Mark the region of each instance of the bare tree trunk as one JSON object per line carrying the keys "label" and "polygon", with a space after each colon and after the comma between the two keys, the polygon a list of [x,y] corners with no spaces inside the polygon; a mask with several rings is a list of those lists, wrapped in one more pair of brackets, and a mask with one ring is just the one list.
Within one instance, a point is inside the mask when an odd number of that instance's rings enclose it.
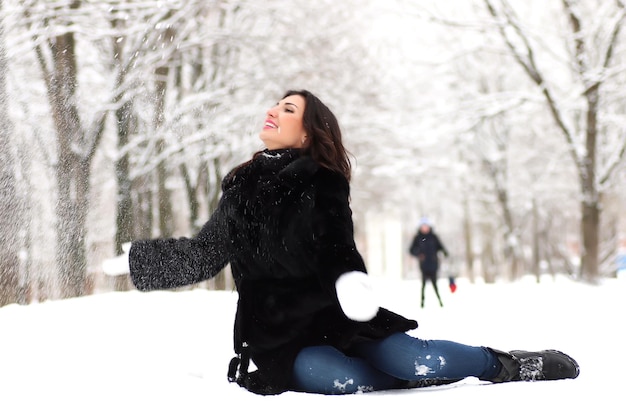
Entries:
{"label": "bare tree trunk", "polygon": [[503,238],[504,242],[504,256],[508,263],[509,279],[513,279],[517,277],[519,273],[519,240],[517,236],[514,232],[515,228],[514,227],[513,218],[510,207],[508,192],[504,184],[497,184],[496,194],[501,208],[505,229]]}
{"label": "bare tree trunk", "polygon": [[40,275],[36,278],[32,275],[33,269],[33,252],[32,239],[33,227],[28,219],[30,219],[33,213],[33,196],[31,190],[31,156],[26,146],[20,146],[17,153],[21,175],[24,180],[20,187],[23,187],[22,198],[20,198],[21,209],[20,209],[23,228],[21,239],[22,250],[19,281],[20,279],[20,292],[18,295],[18,303],[23,304],[30,304],[43,295],[37,292],[37,282],[41,280]]}
{"label": "bare tree trunk", "polygon": [[[191,233],[195,234],[199,231],[200,227],[198,223],[200,214],[200,209],[199,192],[202,187],[203,180],[208,180],[208,169],[207,162],[203,160],[199,165],[197,175],[194,183],[191,173],[185,163],[180,163],[180,169],[185,185],[189,208],[189,225]],[[200,50],[197,57],[191,68],[192,68],[190,84],[195,86],[203,73],[202,57],[202,51]],[[177,70],[177,87],[180,91],[182,88],[181,84],[182,78],[180,74],[182,70],[179,66]],[[198,122],[197,129],[202,129],[202,122]]]}
{"label": "bare tree trunk", "polygon": [[198,223],[200,203],[198,197],[198,187],[202,177],[203,177],[202,173],[206,168],[200,168],[195,184],[191,177],[191,174],[184,163],[179,166],[184,182],[190,212],[189,217],[189,224],[192,234],[195,234],[198,230]]}
{"label": "bare tree trunk", "polygon": [[599,268],[599,246],[600,224],[600,200],[601,196],[597,186],[596,175],[597,126],[598,106],[598,91],[599,85],[596,85],[587,91],[585,95],[587,103],[586,128],[586,155],[583,160],[580,172],[580,179],[582,200],[581,205],[581,221],[583,254],[581,258],[580,273],[582,277],[588,280],[594,279],[598,276]]}
{"label": "bare tree trunk", "polygon": [[465,258],[469,280],[473,283],[475,281],[474,264],[474,253],[472,235],[472,229],[471,216],[468,198],[464,197],[463,205],[464,209],[464,215],[463,224],[465,247]]}
{"label": "bare tree trunk", "polygon": [[[162,160],[158,162],[156,171],[157,179],[157,187],[159,223],[159,232],[161,236],[168,237],[172,236],[174,228],[173,225],[173,212],[170,193],[166,186],[166,182],[169,175],[168,173],[166,161]],[[165,118],[164,112],[167,89],[167,77],[169,73],[169,67],[163,66],[156,69],[157,80],[156,87],[155,130],[158,132]],[[164,153],[166,145],[164,138],[159,138],[157,145],[157,155]]]}
{"label": "bare tree trunk", "polygon": [[[517,278],[519,271],[519,241],[518,237],[515,233],[515,227],[509,201],[509,194],[507,188],[507,168],[506,161],[502,160],[492,161],[483,157],[483,164],[489,172],[500,211],[504,228],[503,238],[504,244],[504,248],[503,252],[504,258],[508,263],[508,274],[510,279]],[[499,153],[504,155],[506,150],[502,144],[507,142],[503,140],[497,145]],[[494,137],[499,137],[494,132]]]}
{"label": "bare tree trunk", "polygon": [[[117,183],[117,193],[116,228],[114,242],[115,256],[123,253],[122,245],[133,240],[132,225],[133,212],[132,197],[132,182],[130,176],[130,165],[128,151],[124,150],[129,143],[129,139],[133,108],[132,101],[124,98],[124,91],[123,86],[125,78],[125,69],[122,61],[124,40],[116,37],[113,41],[114,60],[118,69],[115,88],[118,92],[113,102],[118,105],[115,114],[118,141],[117,146],[118,151],[122,151],[115,163],[115,171]],[[115,277],[114,287],[115,291],[127,291],[132,287],[128,274],[124,276]]]}
{"label": "bare tree trunk", "polygon": [[[209,197],[209,202],[208,206],[209,210],[209,215],[211,215],[218,205],[221,193],[221,167],[219,159],[215,158],[213,162],[214,173],[214,181],[211,183],[215,186],[211,188],[207,188],[207,192]],[[226,271],[223,268],[214,278],[214,286],[216,290],[223,290],[227,289]]]}
{"label": "bare tree trunk", "polygon": [[[123,251],[122,247],[124,243],[129,242],[133,240],[132,227],[132,216],[133,212],[131,192],[132,192],[132,183],[129,170],[129,157],[127,152],[126,152],[118,158],[115,164],[115,169],[117,184],[117,196],[116,227],[114,245],[115,254],[120,255]],[[118,150],[123,149],[128,143],[128,133],[129,119],[131,118],[132,102],[126,102],[116,110],[115,114],[117,123],[118,139]],[[129,277],[128,275],[120,277],[116,277],[114,287],[115,291],[125,291],[131,289]]]}
{"label": "bare tree trunk", "polygon": [[495,283],[497,278],[497,266],[495,257],[494,240],[490,237],[494,235],[492,223],[483,223],[481,226],[481,233],[483,237],[483,244],[480,256],[482,271],[482,275],[485,283]]}
{"label": "bare tree trunk", "polygon": [[148,239],[152,237],[152,226],[154,223],[153,193],[150,187],[150,184],[145,177],[142,177],[133,181],[133,214],[134,223],[133,224],[133,236],[138,239]]}
{"label": "bare tree trunk", "polygon": [[557,270],[554,265],[555,260],[556,262],[556,257],[552,248],[552,220],[551,215],[547,220],[546,218],[545,226],[538,237],[543,243],[541,252],[544,259],[547,264],[548,271],[550,275],[554,278],[557,274]]}
{"label": "bare tree trunk", "polygon": [[540,270],[540,238],[539,221],[539,217],[536,199],[533,198],[532,203],[532,266],[531,268],[536,278],[536,282],[539,283],[541,271]]}
{"label": "bare tree trunk", "polygon": [[[55,209],[57,238],[56,257],[58,278],[61,283],[61,297],[74,297],[84,295],[91,286],[87,281],[86,269],[85,224],[89,208],[90,168],[92,158],[104,128],[105,111],[96,116],[93,127],[87,131],[83,128],[76,102],[77,70],[74,33],[67,32],[50,40],[48,45],[51,53],[49,69],[42,47],[38,45],[36,50],[46,83],[53,120],[57,135],[57,160],[55,168],[56,172],[57,192]],[[69,7],[76,8],[80,7],[80,2],[75,2]]]}
{"label": "bare tree trunk", "polygon": [[[18,301],[19,272],[20,263],[19,259],[20,243],[19,234],[22,223],[20,203],[17,183],[15,173],[15,162],[10,143],[11,131],[7,108],[8,96],[6,85],[7,64],[4,43],[4,25],[0,21],[0,306],[13,303]],[[3,7],[2,0],[0,0],[0,12]]]}

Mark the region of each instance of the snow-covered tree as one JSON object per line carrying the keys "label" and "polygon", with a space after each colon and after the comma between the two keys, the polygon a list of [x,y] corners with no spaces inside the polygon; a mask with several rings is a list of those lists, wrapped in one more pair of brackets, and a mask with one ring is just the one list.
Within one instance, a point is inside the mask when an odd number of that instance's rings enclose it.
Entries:
{"label": "snow-covered tree", "polygon": [[586,280],[598,277],[599,267],[601,196],[606,185],[613,179],[616,168],[623,165],[626,143],[623,125],[615,122],[614,101],[618,97],[613,92],[624,66],[620,51],[624,51],[624,39],[623,30],[626,14],[624,3],[620,1],[599,3],[595,1],[575,1],[563,0],[560,16],[555,12],[551,17],[558,18],[556,26],[559,30],[556,37],[564,48],[558,51],[552,43],[547,49],[546,38],[538,34],[508,2],[485,0],[485,4],[501,36],[512,56],[534,83],[542,96],[556,126],[567,143],[571,160],[577,168],[580,191],[582,250],[581,274]]}
{"label": "snow-covered tree", "polygon": [[[534,215],[541,224],[537,229],[546,239],[542,256],[552,256],[552,262],[560,258],[572,272],[572,253],[566,254],[565,243],[575,240],[566,232],[572,229],[571,220],[579,219],[582,262],[580,274],[589,280],[598,275],[600,243],[616,233],[604,228],[600,215],[603,201],[616,191],[614,186],[624,168],[623,89],[624,9],[622,1],[604,2],[581,0],[548,3],[492,1],[446,3],[428,2],[401,2],[406,13],[424,22],[438,24],[429,40],[439,48],[431,58],[431,73],[445,86],[440,89],[443,106],[434,106],[426,113],[430,118],[444,122],[434,135],[455,149],[449,138],[456,136],[464,154],[464,164],[450,165],[457,175],[472,175],[465,184],[475,184],[482,199],[493,195],[493,203],[474,208],[474,220],[486,217],[480,213],[498,201],[496,190],[506,191],[509,203],[508,227],[504,208],[498,211],[498,221],[489,228],[497,233],[484,239],[502,238],[502,251],[512,244],[519,245],[525,258],[529,258],[527,250],[537,239],[528,239]],[[485,187],[485,180],[502,179],[489,174],[481,178],[474,164],[472,172],[463,171],[466,159],[466,151],[480,152],[484,161],[493,168],[496,161],[510,174],[496,187]],[[484,147],[496,132],[507,132],[506,153],[497,154]],[[511,259],[503,253],[502,263]],[[579,188],[573,192],[572,185],[577,183]]]}
{"label": "snow-covered tree", "polygon": [[[0,18],[0,214],[0,306],[18,301],[18,291],[20,287],[20,281],[19,277],[20,269],[19,253],[21,249],[20,236],[22,229],[22,209],[16,176],[15,147],[12,142],[12,134],[11,123],[8,112],[8,97],[6,80],[7,74],[7,61],[5,47],[5,36],[3,19]],[[3,8],[3,2],[0,0],[0,12]]]}

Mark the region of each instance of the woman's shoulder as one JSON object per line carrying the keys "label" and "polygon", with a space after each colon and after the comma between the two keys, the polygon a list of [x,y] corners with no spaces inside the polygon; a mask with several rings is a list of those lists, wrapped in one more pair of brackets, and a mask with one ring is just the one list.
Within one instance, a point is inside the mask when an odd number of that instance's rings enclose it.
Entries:
{"label": "woman's shoulder", "polygon": [[321,186],[326,189],[333,190],[340,190],[345,192],[349,192],[350,187],[349,182],[345,176],[341,173],[321,166],[316,177],[316,182]]}
{"label": "woman's shoulder", "polygon": [[292,161],[279,172],[279,178],[286,181],[301,182],[311,178],[319,172],[321,168],[319,164],[314,159],[307,155],[304,155]]}
{"label": "woman's shoulder", "polygon": [[295,184],[311,183],[315,185],[330,189],[336,189],[338,188],[345,189],[349,188],[348,182],[344,175],[340,173],[327,168],[323,166],[316,161],[309,155],[303,155],[290,163],[285,168],[280,171],[279,176],[284,181]]}

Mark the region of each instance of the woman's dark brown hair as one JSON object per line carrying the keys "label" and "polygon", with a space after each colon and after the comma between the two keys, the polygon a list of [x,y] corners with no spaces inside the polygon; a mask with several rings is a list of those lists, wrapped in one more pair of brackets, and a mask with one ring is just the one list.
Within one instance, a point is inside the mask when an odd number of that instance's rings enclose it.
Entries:
{"label": "woman's dark brown hair", "polygon": [[[348,153],[343,145],[341,131],[337,120],[332,111],[313,94],[306,90],[289,90],[283,95],[283,99],[289,96],[298,95],[305,99],[305,110],[303,116],[303,126],[306,132],[307,139],[301,151],[302,155],[308,155],[320,165],[330,170],[342,174],[349,183],[351,176],[351,165]],[[257,157],[264,152],[259,150],[253,155],[252,159],[236,167],[230,173],[229,177],[233,176],[239,169],[248,165]]]}
{"label": "woman's dark brown hair", "polygon": [[326,168],[340,173],[344,175],[349,182],[351,175],[351,165],[348,153],[343,145],[341,132],[338,121],[332,111],[313,94],[306,90],[289,90],[283,95],[283,99],[292,95],[299,95],[305,99],[305,110],[303,116],[303,126],[306,132],[307,139],[302,150],[303,154],[311,156],[317,163]]}

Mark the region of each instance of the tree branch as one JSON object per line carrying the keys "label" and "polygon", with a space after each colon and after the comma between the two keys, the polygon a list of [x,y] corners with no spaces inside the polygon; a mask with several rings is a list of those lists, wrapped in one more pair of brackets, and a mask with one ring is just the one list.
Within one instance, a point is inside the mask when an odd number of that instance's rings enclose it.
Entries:
{"label": "tree branch", "polygon": [[[505,21],[503,24],[501,15],[495,8],[490,0],[484,0],[486,6],[489,12],[496,20],[498,24],[498,30],[502,38],[513,54],[514,58],[523,68],[540,89],[545,98],[551,113],[557,125],[564,135],[568,146],[568,151],[577,167],[580,176],[584,175],[584,158],[578,155],[576,148],[573,134],[566,125],[557,105],[556,101],[546,83],[534,59],[534,55],[532,47],[527,37],[516,20],[514,12],[505,0],[502,1],[507,10],[503,12]],[[526,48],[523,54],[516,48],[505,29],[507,26],[513,29]],[[527,58],[528,61],[524,60],[524,53]]]}
{"label": "tree branch", "polygon": [[604,172],[599,179],[599,184],[603,184],[607,182],[611,178],[612,174],[617,168],[620,164],[626,154],[626,133],[622,139],[622,143],[618,151],[616,156],[611,163],[609,163]]}

